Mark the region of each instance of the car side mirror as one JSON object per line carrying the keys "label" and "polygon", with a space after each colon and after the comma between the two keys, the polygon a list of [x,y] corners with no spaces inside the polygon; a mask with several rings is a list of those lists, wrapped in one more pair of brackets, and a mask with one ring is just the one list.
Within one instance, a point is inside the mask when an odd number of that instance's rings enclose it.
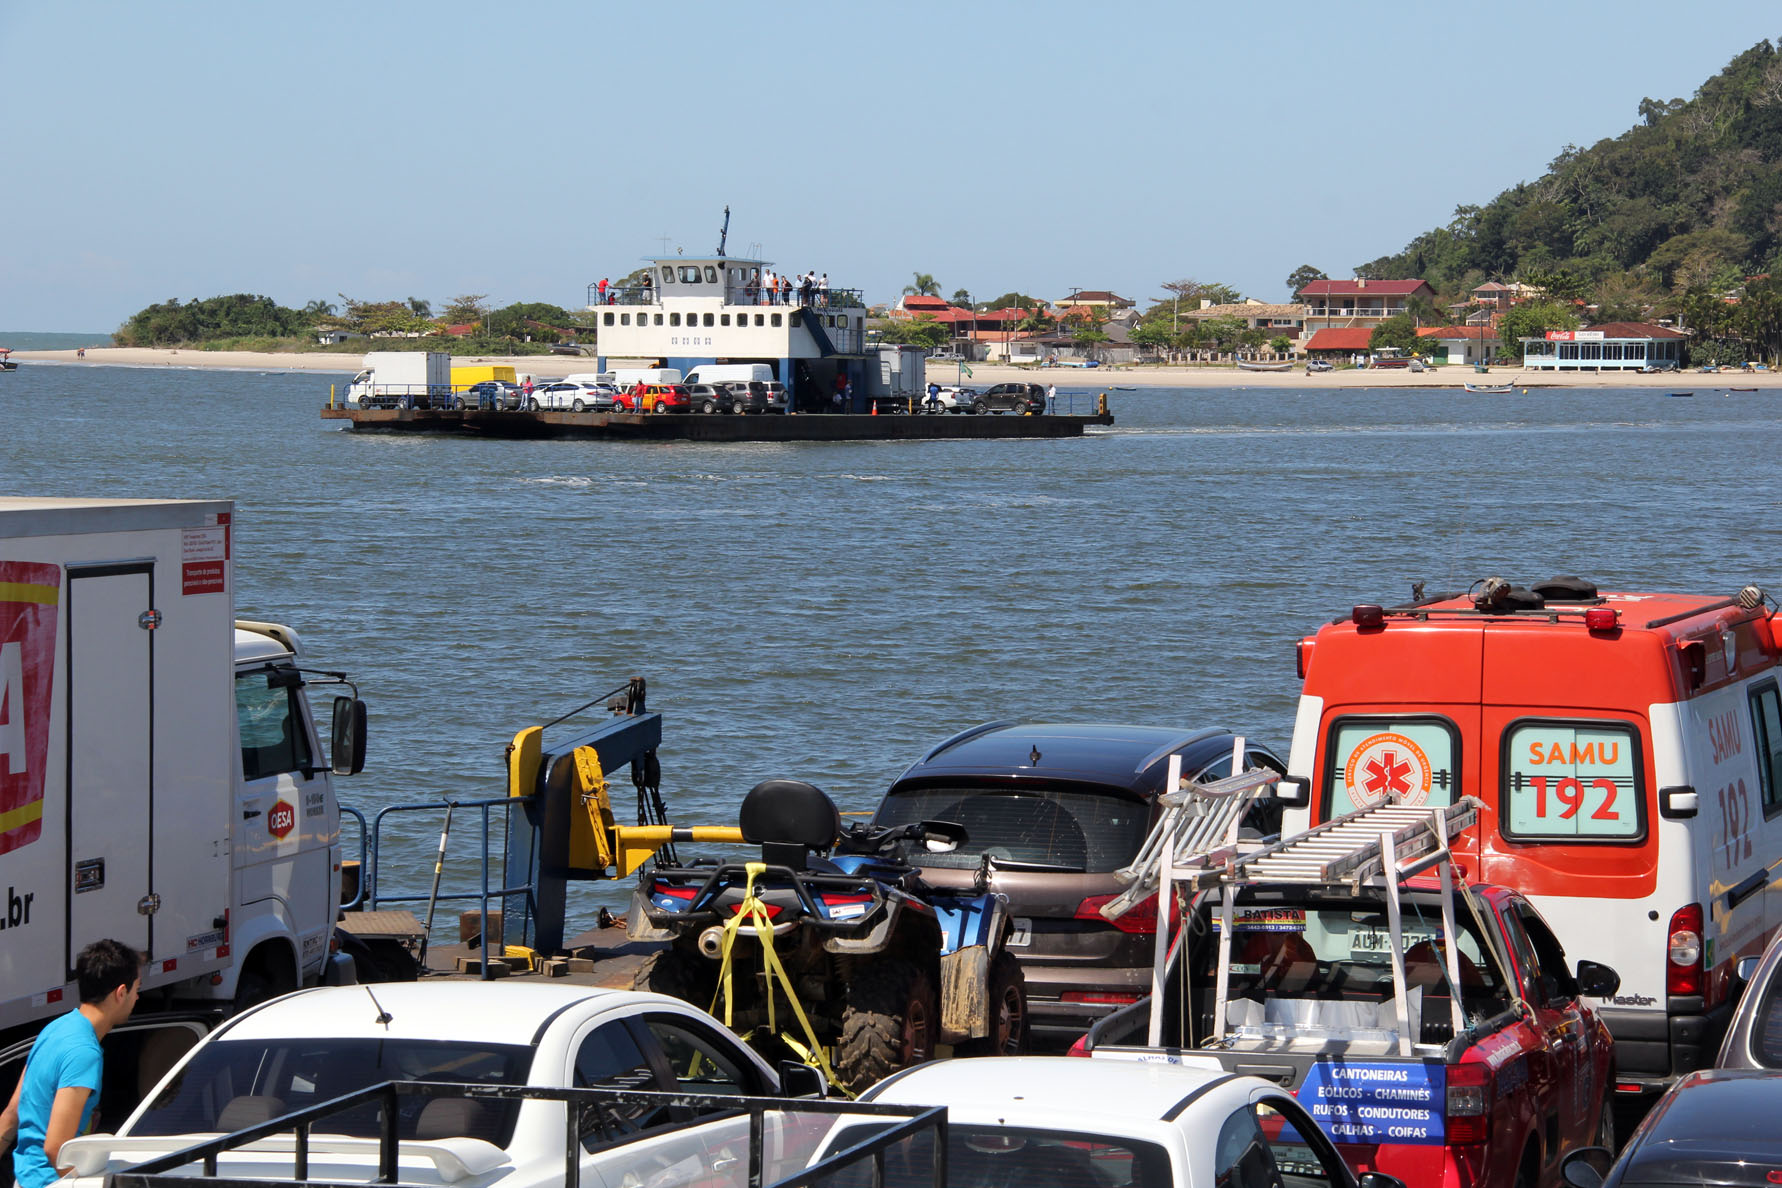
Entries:
{"label": "car side mirror", "polygon": [[363,768],[367,729],[367,713],[365,703],[357,698],[336,697],[333,703],[330,758],[332,773],[345,776],[359,773]]}
{"label": "car side mirror", "polygon": [[1303,807],[1309,803],[1309,793],[1310,781],[1307,776],[1281,776],[1275,783],[1274,797],[1285,805],[1296,807]]}
{"label": "car side mirror", "polygon": [[780,1063],[777,1070],[783,1096],[791,1098],[806,1098],[821,1099],[827,1097],[828,1087],[826,1079],[820,1070],[798,1061],[787,1060]]}
{"label": "car side mirror", "polygon": [[1569,1188],[1600,1188],[1614,1159],[1610,1151],[1601,1147],[1587,1147],[1574,1150],[1563,1159],[1561,1169],[1562,1179]]}
{"label": "car side mirror", "polygon": [[1357,1188],[1408,1188],[1402,1179],[1386,1173],[1375,1171],[1369,1171],[1361,1174],[1357,1179]]}
{"label": "car side mirror", "polygon": [[1613,968],[1593,961],[1581,960],[1577,966],[1576,978],[1581,994],[1589,997],[1610,998],[1614,996],[1620,987],[1619,975]]}

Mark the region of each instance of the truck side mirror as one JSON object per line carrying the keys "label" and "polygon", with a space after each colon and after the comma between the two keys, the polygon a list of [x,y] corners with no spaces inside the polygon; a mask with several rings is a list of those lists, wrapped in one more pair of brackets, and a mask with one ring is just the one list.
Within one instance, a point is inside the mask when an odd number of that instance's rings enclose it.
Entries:
{"label": "truck side mirror", "polygon": [[349,697],[335,697],[333,704],[331,731],[331,769],[334,774],[346,776],[359,773],[363,768],[367,729],[367,713],[365,703],[361,700]]}
{"label": "truck side mirror", "polygon": [[1275,785],[1275,798],[1283,804],[1293,807],[1303,807],[1309,803],[1309,793],[1310,781],[1308,777],[1287,775],[1279,778]]}
{"label": "truck side mirror", "polygon": [[1576,977],[1580,993],[1589,997],[1612,998],[1621,986],[1618,973],[1610,967],[1593,961],[1582,960],[1578,963]]}

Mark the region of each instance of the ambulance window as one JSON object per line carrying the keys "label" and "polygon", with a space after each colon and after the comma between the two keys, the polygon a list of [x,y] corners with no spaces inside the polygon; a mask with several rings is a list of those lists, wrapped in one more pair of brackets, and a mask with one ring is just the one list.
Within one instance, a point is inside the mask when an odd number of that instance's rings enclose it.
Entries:
{"label": "ambulance window", "polygon": [[236,700],[244,780],[252,781],[287,772],[299,772],[310,766],[311,756],[307,735],[297,708],[298,689],[292,688],[268,688],[266,669],[239,675],[236,680]]}
{"label": "ambulance window", "polygon": [[1525,720],[1513,724],[1504,732],[1500,816],[1502,832],[1511,839],[1593,842],[1629,842],[1644,837],[1644,812],[1639,775],[1640,742],[1636,730],[1619,722]]}
{"label": "ambulance window", "polygon": [[1331,729],[1327,786],[1330,790],[1327,816],[1334,817],[1394,799],[1403,804],[1444,806],[1452,803],[1463,791],[1458,787],[1459,741],[1455,726],[1443,717],[1349,719],[1338,720]]}
{"label": "ambulance window", "polygon": [[1773,683],[1755,690],[1751,697],[1754,731],[1758,745],[1758,764],[1765,818],[1782,811],[1782,697]]}

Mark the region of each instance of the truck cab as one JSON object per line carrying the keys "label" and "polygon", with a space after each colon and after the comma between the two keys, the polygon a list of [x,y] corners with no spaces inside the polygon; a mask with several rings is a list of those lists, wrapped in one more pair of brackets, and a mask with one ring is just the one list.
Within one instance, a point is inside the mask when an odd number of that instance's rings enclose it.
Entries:
{"label": "truck cab", "polygon": [[244,957],[207,988],[207,995],[244,1006],[319,980],[324,974],[340,898],[340,812],[331,776],[356,772],[362,764],[363,705],[350,698],[336,699],[336,716],[342,719],[326,747],[317,734],[306,689],[311,683],[339,684],[337,676],[300,671],[301,644],[294,630],[278,624],[238,621],[235,627],[234,697],[240,749],[239,777],[235,785],[235,835],[232,848],[235,887],[229,945]]}

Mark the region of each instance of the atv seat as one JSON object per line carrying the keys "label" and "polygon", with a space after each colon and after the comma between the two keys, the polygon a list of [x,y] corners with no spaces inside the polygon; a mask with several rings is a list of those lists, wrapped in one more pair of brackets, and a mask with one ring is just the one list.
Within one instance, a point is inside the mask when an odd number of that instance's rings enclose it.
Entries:
{"label": "atv seat", "polygon": [[739,811],[739,827],[745,842],[762,846],[762,861],[799,870],[808,869],[811,853],[824,854],[834,845],[841,831],[840,815],[833,801],[817,787],[804,781],[777,779],[760,782],[746,794]]}

